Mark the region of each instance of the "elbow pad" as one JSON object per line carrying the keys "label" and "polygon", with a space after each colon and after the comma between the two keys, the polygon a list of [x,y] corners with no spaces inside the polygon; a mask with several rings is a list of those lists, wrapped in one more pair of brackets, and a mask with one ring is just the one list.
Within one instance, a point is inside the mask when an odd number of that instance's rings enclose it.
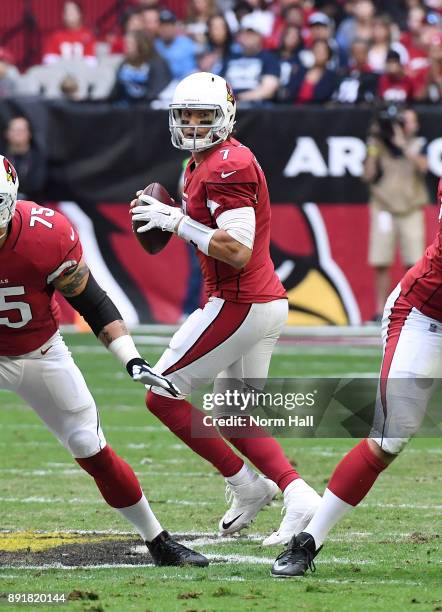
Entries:
{"label": "elbow pad", "polygon": [[76,296],[69,297],[63,296],[79,314],[82,315],[91,328],[93,332],[97,337],[104,327],[110,323],[117,320],[123,320],[120,312],[106,293],[98,284],[90,273],[87,283],[82,293]]}

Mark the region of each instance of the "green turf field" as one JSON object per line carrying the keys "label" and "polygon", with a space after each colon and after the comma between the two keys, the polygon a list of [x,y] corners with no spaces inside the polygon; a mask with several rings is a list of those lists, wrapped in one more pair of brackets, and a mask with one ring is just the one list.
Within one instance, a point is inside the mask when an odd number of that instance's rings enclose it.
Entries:
{"label": "green turf field", "polygon": [[[134,467],[154,509],[165,527],[214,559],[208,570],[143,567],[121,567],[125,559],[109,556],[108,567],[57,569],[35,561],[47,550],[62,565],[71,545],[94,552],[94,543],[101,542],[101,550],[111,550],[112,541],[129,538],[130,527],[101,500],[95,486],[17,397],[0,390],[0,551],[19,551],[24,560],[20,569],[4,562],[0,570],[0,593],[71,593],[70,610],[160,611],[273,610],[363,611],[368,610],[442,610],[442,575],[441,550],[442,502],[441,439],[417,439],[381,478],[362,505],[345,519],[332,533],[317,561],[317,571],[303,579],[277,581],[269,576],[270,565],[281,548],[263,548],[259,541],[279,524],[281,499],[260,513],[252,527],[242,537],[221,539],[216,537],[218,520],[226,510],[223,479],[168,432],[145,410],[143,388],[131,382],[111,356],[91,336],[81,335],[66,337],[98,403],[107,440]],[[280,346],[272,361],[271,376],[322,376],[377,373],[380,359],[379,347],[340,347],[317,345],[300,347]],[[321,493],[336,462],[355,441],[317,439],[283,439],[282,444],[302,475]],[[15,606],[0,598],[0,608],[51,610],[58,606],[32,605]],[[160,355],[162,347],[146,345],[142,351],[152,362]]]}

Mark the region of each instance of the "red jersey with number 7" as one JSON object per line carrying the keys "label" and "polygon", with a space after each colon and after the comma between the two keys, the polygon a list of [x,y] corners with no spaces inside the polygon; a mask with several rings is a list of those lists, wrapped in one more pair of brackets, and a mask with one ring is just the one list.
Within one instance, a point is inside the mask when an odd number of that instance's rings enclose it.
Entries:
{"label": "red jersey with number 7", "polygon": [[183,211],[193,219],[212,228],[217,228],[217,218],[224,212],[245,207],[252,207],[255,214],[255,237],[251,258],[245,267],[239,270],[214,258],[197,251],[208,295],[239,303],[259,303],[272,301],[286,297],[285,290],[275,272],[273,263],[270,257],[270,226],[271,216],[269,195],[264,174],[252,152],[233,137],[212,148],[204,160],[196,166],[193,158],[189,161],[184,174]]}
{"label": "red jersey with number 7", "polygon": [[440,179],[438,187],[437,202],[440,208],[438,232],[434,241],[426,250],[422,258],[406,273],[401,282],[401,293],[405,296],[409,303],[425,315],[442,322],[442,179]]}
{"label": "red jersey with number 7", "polygon": [[41,207],[32,202],[18,201],[15,213],[11,222],[9,235],[0,250],[0,356],[13,356],[22,355],[35,350],[42,345],[57,331],[59,324],[59,307],[55,299],[53,281],[77,264],[82,256],[82,247],[77,233],[65,217],[52,209]]}

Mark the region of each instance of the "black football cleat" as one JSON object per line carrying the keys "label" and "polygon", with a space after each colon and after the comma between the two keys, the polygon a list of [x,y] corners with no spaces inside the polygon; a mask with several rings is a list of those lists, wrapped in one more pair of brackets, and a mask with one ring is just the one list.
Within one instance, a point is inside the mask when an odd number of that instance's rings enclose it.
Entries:
{"label": "black football cleat", "polygon": [[284,578],[304,576],[309,568],[313,573],[316,568],[313,560],[323,546],[321,546],[317,551],[314,539],[311,535],[305,532],[301,532],[293,537],[287,547],[276,559],[272,567],[271,574],[275,577],[280,577]]}
{"label": "black football cleat", "polygon": [[160,566],[192,566],[205,567],[209,565],[208,559],[202,555],[188,548],[171,538],[170,534],[166,531],[162,531],[154,540],[146,543],[155,565]]}

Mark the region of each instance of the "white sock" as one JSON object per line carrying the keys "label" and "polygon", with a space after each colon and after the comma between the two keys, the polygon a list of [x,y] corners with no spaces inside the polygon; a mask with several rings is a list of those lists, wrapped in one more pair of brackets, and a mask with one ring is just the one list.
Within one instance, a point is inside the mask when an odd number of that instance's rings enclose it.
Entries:
{"label": "white sock", "polygon": [[309,524],[305,527],[303,531],[308,533],[313,536],[317,549],[322,545],[329,532],[335,525],[353,506],[347,503],[338,497],[326,488],[319,506]]}
{"label": "white sock", "polygon": [[151,509],[147,500],[143,494],[140,500],[134,505],[124,508],[116,508],[128,521],[132,523],[142,538],[144,540],[150,542],[163,531],[163,529]]}
{"label": "white sock", "polygon": [[257,477],[256,472],[249,467],[245,462],[241,469],[234,475],[227,478],[226,479],[229,484],[236,485],[240,485],[247,484],[254,481]]}
{"label": "white sock", "polygon": [[303,488],[308,487],[310,488],[305,481],[301,478],[296,478],[294,481],[290,482],[290,484],[285,488],[283,493],[284,499],[285,499],[287,495],[290,495],[292,491],[297,491],[295,492],[299,494],[302,490]]}

